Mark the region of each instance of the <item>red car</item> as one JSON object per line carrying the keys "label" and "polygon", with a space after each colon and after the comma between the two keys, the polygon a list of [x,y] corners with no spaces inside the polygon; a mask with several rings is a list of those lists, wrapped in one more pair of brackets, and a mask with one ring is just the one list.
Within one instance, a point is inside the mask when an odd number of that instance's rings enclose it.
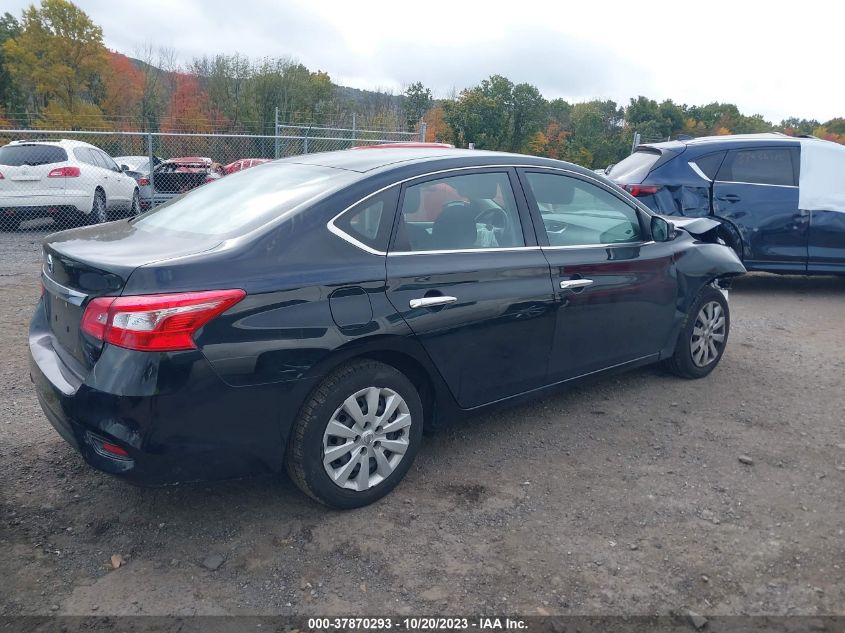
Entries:
{"label": "red car", "polygon": [[243,158],[245,159],[240,159],[228,164],[223,167],[224,173],[227,175],[237,172],[262,164],[269,162],[272,159],[260,158]]}

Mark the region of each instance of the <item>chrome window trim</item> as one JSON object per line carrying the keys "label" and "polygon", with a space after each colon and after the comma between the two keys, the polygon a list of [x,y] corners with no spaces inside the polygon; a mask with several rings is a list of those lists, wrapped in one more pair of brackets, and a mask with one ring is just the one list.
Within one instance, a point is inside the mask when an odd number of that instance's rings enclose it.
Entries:
{"label": "chrome window trim", "polygon": [[68,303],[79,306],[87,299],[88,295],[66,287],[58,283],[48,276],[47,271],[42,269],[42,282],[47,290]]}
{"label": "chrome window trim", "polygon": [[703,179],[712,184],[713,180],[707,177],[697,164],[693,161],[688,161],[688,164],[695,173]]}
{"label": "chrome window trim", "polygon": [[784,185],[764,183],[757,183],[741,181],[735,181],[715,180],[714,183],[731,184],[737,184],[757,186],[788,188],[798,189],[800,187],[797,185]]}
{"label": "chrome window trim", "polygon": [[619,242],[611,243],[575,245],[544,246],[540,248],[543,250],[570,250],[585,249],[602,248],[625,247],[629,248],[646,246],[656,243],[652,240],[647,241]]}
{"label": "chrome window trim", "polygon": [[[401,255],[432,254],[463,253],[526,250],[535,250],[548,247],[532,246],[467,249],[424,251],[398,251],[389,253],[375,249],[365,244],[336,226],[335,221],[351,209],[371,198],[395,186],[399,186],[410,181],[440,174],[476,169],[492,169],[515,168],[534,169],[561,172],[584,178],[591,181],[612,194],[616,195],[608,186],[599,179],[588,174],[565,168],[538,165],[522,164],[492,164],[467,166],[444,169],[413,176],[393,182],[373,192],[351,204],[330,219],[327,223],[326,227],[330,232],[348,243],[365,252],[376,256]],[[596,245],[586,245],[575,248],[591,247]]]}

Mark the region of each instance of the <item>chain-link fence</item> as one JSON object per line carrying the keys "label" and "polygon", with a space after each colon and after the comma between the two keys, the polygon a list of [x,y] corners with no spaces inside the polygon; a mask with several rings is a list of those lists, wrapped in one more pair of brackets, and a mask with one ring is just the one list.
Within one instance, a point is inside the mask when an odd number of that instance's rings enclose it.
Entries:
{"label": "chain-link fence", "polygon": [[357,146],[419,140],[425,132],[396,132],[279,124],[276,136],[80,131],[0,130],[0,229],[6,231],[38,228],[53,231],[135,215],[200,186],[270,160],[299,154],[347,149]]}

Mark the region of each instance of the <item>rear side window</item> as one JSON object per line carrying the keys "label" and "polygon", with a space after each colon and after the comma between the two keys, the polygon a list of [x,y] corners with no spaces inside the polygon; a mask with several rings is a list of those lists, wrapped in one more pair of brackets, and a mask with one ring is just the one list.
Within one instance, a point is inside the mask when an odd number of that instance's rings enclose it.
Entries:
{"label": "rear side window", "polygon": [[638,150],[612,167],[606,175],[619,183],[628,184],[638,184],[642,182],[660,158],[662,154],[658,151],[642,150]]}
{"label": "rear side window", "polygon": [[525,246],[518,210],[508,174],[504,172],[464,174],[431,180],[408,186],[404,194],[397,232],[393,248],[393,252],[471,250]]}
{"label": "rear side window", "polygon": [[99,166],[94,159],[88,147],[78,147],[73,149],[73,153],[77,160],[92,165]]}
{"label": "rear side window", "polygon": [[22,166],[26,165],[31,166],[52,164],[67,161],[68,157],[64,148],[57,146],[38,144],[30,145],[8,145],[0,148],[0,165],[15,166]]}
{"label": "rear side window", "polygon": [[792,160],[792,152],[787,148],[763,148],[759,149],[737,150],[729,151],[716,179],[720,181],[792,186],[797,185]]}
{"label": "rear side window", "polygon": [[177,197],[132,221],[136,227],[151,230],[167,230],[205,235],[233,236],[243,234],[283,216],[292,217],[307,207],[309,203],[324,195],[349,185],[361,176],[352,172],[315,165],[278,162],[259,166],[227,176]]}
{"label": "rear side window", "polygon": [[351,237],[371,248],[382,252],[386,251],[393,224],[394,214],[398,198],[399,187],[394,187],[388,190],[367,199],[346,212],[335,221],[335,225]]}
{"label": "rear side window", "polygon": [[714,180],[726,154],[725,150],[705,155],[698,158],[693,161],[698,168],[702,171],[709,180]]}

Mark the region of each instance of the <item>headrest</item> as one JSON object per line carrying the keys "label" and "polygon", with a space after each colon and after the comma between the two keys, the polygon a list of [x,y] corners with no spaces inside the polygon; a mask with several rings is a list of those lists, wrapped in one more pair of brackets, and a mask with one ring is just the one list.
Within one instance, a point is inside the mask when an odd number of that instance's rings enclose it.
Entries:
{"label": "headrest", "polygon": [[456,206],[446,205],[434,223],[432,229],[431,250],[443,250],[473,248],[477,240],[478,232],[474,214],[470,207],[462,205]]}

